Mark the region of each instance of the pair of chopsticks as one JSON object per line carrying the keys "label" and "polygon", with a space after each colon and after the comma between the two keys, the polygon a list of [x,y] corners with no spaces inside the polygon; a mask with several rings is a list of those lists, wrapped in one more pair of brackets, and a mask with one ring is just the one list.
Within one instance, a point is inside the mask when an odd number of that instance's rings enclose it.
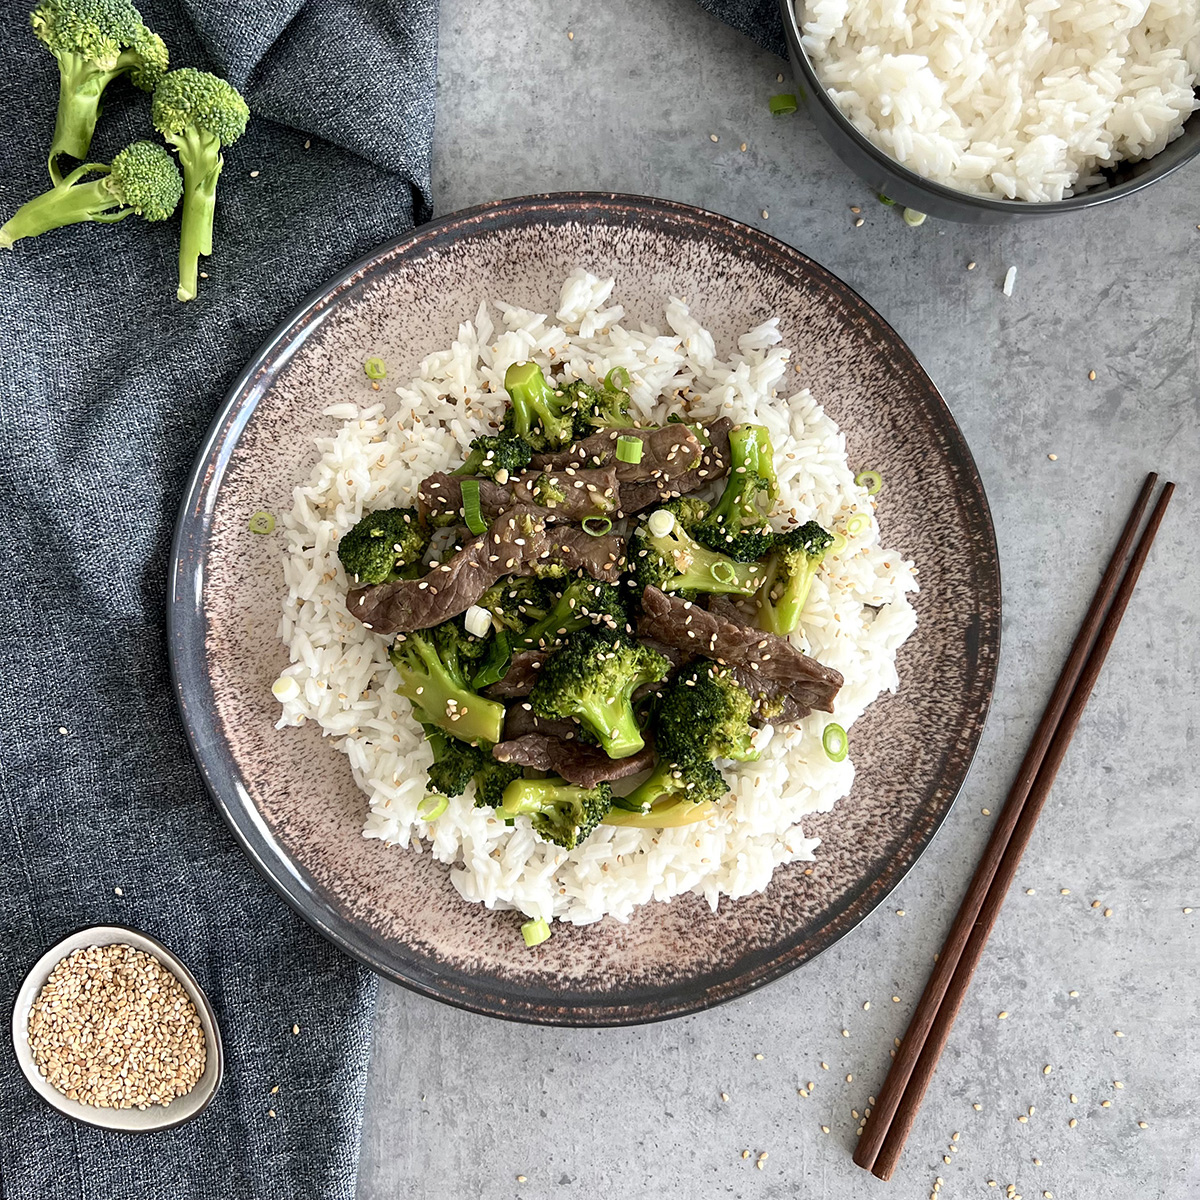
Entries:
{"label": "pair of chopsticks", "polygon": [[1139,494],[1016,777],[1003,810],[969,886],[857,1146],[854,1161],[884,1181],[891,1178],[998,915],[1119,626],[1174,489],[1174,483],[1166,482],[1122,578],[1122,571],[1158,479],[1151,472]]}

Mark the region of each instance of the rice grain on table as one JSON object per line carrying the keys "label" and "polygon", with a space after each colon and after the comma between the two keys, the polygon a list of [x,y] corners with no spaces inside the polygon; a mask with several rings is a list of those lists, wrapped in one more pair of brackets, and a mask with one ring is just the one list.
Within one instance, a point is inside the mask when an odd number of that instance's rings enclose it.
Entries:
{"label": "rice grain on table", "polygon": [[1200,65],[1200,0],[808,0],[803,9],[803,45],[834,103],[854,127],[899,162],[922,176],[969,193],[1036,202],[1060,200],[1101,181],[1103,167],[1151,157],[1182,133],[1183,122],[1197,106],[1193,88]]}
{"label": "rice grain on table", "polygon": [[781,511],[839,529],[854,510],[867,515],[868,527],[826,562],[811,588],[800,646],[847,679],[837,699],[836,721],[847,730],[881,692],[897,689],[896,651],[917,625],[907,593],[916,591],[915,568],[899,551],[883,548],[871,498],[854,480],[842,432],[807,390],[790,393],[784,376],[791,363],[775,318],[741,334],[727,358],[680,298],[670,298],[656,327],[624,325],[625,309],[613,299],[615,281],[577,269],[564,282],[555,314],[540,313],[496,300],[482,303],[446,348],[429,356],[388,405],[330,404],[310,480],[294,490],[292,510],[283,516],[285,594],[279,634],[289,649],[297,693],[282,703],[281,726],[315,721],[343,752],[368,803],[364,835],[449,863],[454,885],[465,899],[499,909],[517,908],[529,917],[589,924],[608,914],[624,922],[638,905],[694,891],[711,904],[763,890],[779,864],[812,860],[820,840],[804,835],[802,817],[831,809],[850,789],[854,776],[852,756],[834,764],[820,748],[828,714],[814,713],[796,726],[778,730],[756,763],[723,764],[731,792],[699,826],[660,830],[602,826],[571,853],[537,839],[523,816],[510,828],[473,804],[473,790],[455,798],[432,824],[418,817],[432,754],[396,685],[387,639],[364,628],[345,611],[347,580],[336,553],[338,538],[371,508],[409,505],[415,484],[430,473],[459,466],[471,440],[500,419],[505,401],[503,381],[508,365],[529,359],[595,383],[615,366],[628,369],[634,419],[660,422],[686,398],[689,420],[731,419],[764,423],[776,447]]}

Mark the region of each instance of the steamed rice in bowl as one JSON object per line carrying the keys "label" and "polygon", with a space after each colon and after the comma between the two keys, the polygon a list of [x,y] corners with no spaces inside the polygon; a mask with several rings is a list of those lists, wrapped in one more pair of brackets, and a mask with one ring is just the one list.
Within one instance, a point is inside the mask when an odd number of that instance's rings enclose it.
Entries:
{"label": "steamed rice in bowl", "polygon": [[[284,595],[280,635],[289,648],[297,693],[284,701],[280,726],[316,721],[346,755],[368,805],[364,836],[445,862],[463,899],[540,918],[587,924],[607,915],[626,921],[637,905],[696,891],[715,909],[722,895],[734,898],[765,889],[777,865],[813,859],[820,843],[802,832],[804,815],[829,811],[854,783],[852,724],[881,692],[897,690],[896,652],[917,624],[907,593],[917,590],[913,563],[882,545],[872,498],[854,480],[841,431],[807,390],[789,391],[796,375],[774,318],[742,334],[723,355],[680,298],[667,300],[661,328],[624,326],[625,311],[613,298],[615,282],[576,269],[565,281],[554,317],[493,300],[483,302],[446,349],[433,354],[386,405],[333,404],[326,415],[343,422],[333,435],[316,439],[318,462],[285,518]],[[866,528],[825,559],[811,591],[797,643],[805,652],[846,677],[833,714],[814,712],[797,725],[778,727],[756,762],[720,763],[731,790],[705,822],[667,830],[601,826],[571,852],[539,839],[523,816],[509,828],[488,809],[474,808],[471,788],[429,823],[419,817],[432,754],[406,700],[397,694],[388,638],[372,633],[346,612],[347,579],[337,556],[338,538],[373,508],[410,505],[422,478],[459,466],[473,437],[488,431],[504,410],[503,378],[510,364],[528,359],[593,383],[618,366],[629,370],[634,416],[648,425],[662,423],[673,412],[698,420],[724,417],[766,425],[773,440],[780,495],[777,511],[841,531],[851,513],[867,514]],[[851,755],[833,762],[822,747],[822,732],[831,720],[851,731]]]}
{"label": "steamed rice in bowl", "polygon": [[1105,168],[1154,156],[1183,132],[1184,122],[1197,106],[1194,89],[1200,64],[1200,0],[795,0],[805,54],[839,111],[860,132],[899,163],[927,179],[971,194],[1035,202],[1058,201],[1102,182]]}

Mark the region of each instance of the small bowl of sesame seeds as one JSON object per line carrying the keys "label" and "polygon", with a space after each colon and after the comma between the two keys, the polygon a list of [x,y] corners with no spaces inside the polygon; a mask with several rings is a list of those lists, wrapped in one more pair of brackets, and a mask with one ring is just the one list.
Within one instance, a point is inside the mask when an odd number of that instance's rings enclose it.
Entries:
{"label": "small bowl of sesame seeds", "polygon": [[83,929],[61,940],[42,955],[23,982],[14,1004],[12,1027],[14,1048],[20,1069],[33,1090],[54,1109],[80,1122],[114,1130],[141,1132],[171,1128],[196,1117],[212,1101],[223,1075],[223,1052],[219,1030],[209,1000],[184,963],[156,939],[124,926],[104,925]]}

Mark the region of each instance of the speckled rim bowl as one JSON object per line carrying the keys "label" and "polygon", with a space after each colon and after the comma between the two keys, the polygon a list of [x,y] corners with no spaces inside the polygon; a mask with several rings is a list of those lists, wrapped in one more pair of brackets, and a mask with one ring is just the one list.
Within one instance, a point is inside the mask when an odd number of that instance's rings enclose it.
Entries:
{"label": "speckled rim bowl", "polygon": [[[22,1074],[34,1092],[53,1109],[80,1123],[122,1132],[139,1133],[171,1129],[194,1119],[208,1107],[221,1084],[224,1067],[223,1045],[213,1009],[203,989],[179,957],[152,936],[122,925],[97,925],[74,932],[47,950],[32,967],[17,993],[12,1016],[12,1032],[15,1055]],[[28,1040],[28,1023],[31,1006],[58,962],[79,948],[124,943],[153,956],[178,979],[197,1009],[206,1039],[206,1065],[195,1087],[184,1096],[175,1098],[166,1107],[159,1105],[144,1109],[96,1108],[68,1098],[54,1088],[38,1071]]]}
{"label": "speckled rim bowl", "polygon": [[[893,330],[845,284],[787,245],[727,218],[669,201],[606,194],[570,193],[499,201],[438,220],[372,253],[312,296],[272,335],[235,384],[202,449],[182,505],[170,569],[167,646],[185,727],[209,788],[250,857],[294,907],[329,939],[389,979],[473,1011],[534,1022],[574,1025],[629,1024],[694,1012],[758,987],[813,958],[860,922],[908,872],[950,809],[978,743],[994,682],[1000,634],[1000,589],[995,540],[983,488],[968,448],[934,385]],[[879,468],[886,481],[878,509],[887,544],[904,548],[920,565],[919,628],[899,654],[900,693],[882,697],[851,730],[856,787],[832,812],[804,819],[805,833],[823,839],[814,863],[780,868],[766,892],[722,903],[717,913],[694,894],[638,908],[628,924],[556,925],[554,936],[534,951],[524,948],[518,915],[464,902],[433,855],[363,839],[366,800],[353,781],[349,762],[315,726],[276,730],[279,708],[269,688],[289,659],[276,637],[283,589],[279,533],[256,537],[246,526],[254,511],[285,512],[316,461],[315,438],[332,434],[339,422],[322,414],[332,401],[379,402],[361,366],[369,355],[385,359],[389,381],[406,379],[426,354],[445,346],[486,295],[553,313],[562,279],[581,263],[600,275],[615,274],[629,323],[662,322],[669,295],[684,296],[727,354],[737,335],[776,313],[802,377],[845,430],[852,463]]]}
{"label": "speckled rim bowl", "polygon": [[816,72],[801,43],[803,0],[778,0],[793,70],[811,120],[836,154],[866,182],[873,194],[883,194],[900,204],[936,217],[963,223],[988,224],[1075,212],[1108,203],[1140,191],[1191,161],[1200,151],[1200,112],[1193,113],[1185,123],[1183,133],[1154,157],[1136,163],[1122,164],[1106,173],[1106,181],[1061,201],[1033,203],[972,195],[932,181],[903,166],[863,135],[844,117],[817,78]]}

